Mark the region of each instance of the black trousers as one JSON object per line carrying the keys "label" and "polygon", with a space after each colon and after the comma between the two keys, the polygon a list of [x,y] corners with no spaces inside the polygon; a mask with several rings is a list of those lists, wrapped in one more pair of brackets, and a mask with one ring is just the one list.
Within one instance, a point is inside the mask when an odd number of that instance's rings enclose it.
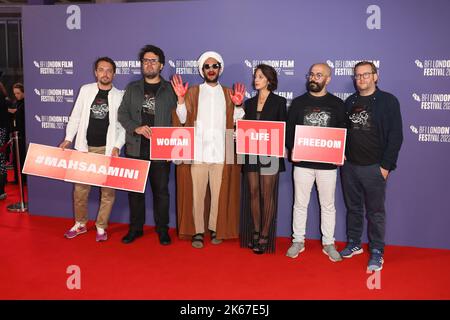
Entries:
{"label": "black trousers", "polygon": [[[23,168],[26,156],[26,147],[25,138],[19,131],[18,147],[19,145],[20,162],[21,170],[23,170]],[[17,184],[18,180],[17,159],[16,154],[15,145],[12,151],[13,153],[13,158],[14,176],[14,180]],[[22,179],[23,183],[27,183],[27,175],[23,174],[22,173]]]}
{"label": "black trousers", "polygon": [[369,250],[377,249],[384,253],[385,221],[385,200],[386,182],[381,173],[379,164],[364,166],[356,165],[346,161],[341,170],[342,174],[342,181],[344,197],[347,208],[347,233],[348,241],[352,241],[356,244],[360,244],[363,231],[364,215],[364,208],[368,222],[368,228]]}
{"label": "black trousers", "polygon": [[[153,212],[156,229],[158,233],[167,231],[169,222],[169,202],[170,200],[168,187],[170,170],[170,162],[164,161],[152,161],[149,170],[149,176],[150,184],[153,196]],[[145,215],[146,211],[145,204],[145,193],[129,192],[128,195],[130,211],[130,231],[142,231],[145,223]],[[127,157],[136,159],[147,160],[149,157],[133,157],[127,156]]]}

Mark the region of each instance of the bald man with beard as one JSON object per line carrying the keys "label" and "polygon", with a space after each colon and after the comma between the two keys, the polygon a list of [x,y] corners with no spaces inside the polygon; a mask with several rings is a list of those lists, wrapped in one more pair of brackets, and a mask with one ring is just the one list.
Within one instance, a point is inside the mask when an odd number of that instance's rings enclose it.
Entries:
{"label": "bald man with beard", "polygon": [[[296,258],[305,248],[305,241],[307,213],[312,187],[316,181],[321,210],[321,225],[323,252],[334,262],[343,260],[334,246],[335,219],[336,215],[335,202],[335,192],[337,172],[337,165],[333,164],[301,161],[293,162],[294,187],[293,226],[293,238],[292,243],[286,254],[289,258]],[[288,113],[287,121],[286,146],[292,153],[296,125],[346,128],[346,113],[343,101],[337,97],[327,92],[327,86],[331,80],[331,70],[327,64],[323,63],[312,64],[306,76],[306,84],[307,92],[293,100]]]}

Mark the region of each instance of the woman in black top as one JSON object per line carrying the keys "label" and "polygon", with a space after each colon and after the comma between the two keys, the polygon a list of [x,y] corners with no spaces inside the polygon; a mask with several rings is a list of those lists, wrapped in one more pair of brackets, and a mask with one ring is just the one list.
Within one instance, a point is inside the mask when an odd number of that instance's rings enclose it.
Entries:
{"label": "woman in black top", "polygon": [[[284,159],[280,158],[264,156],[251,156],[246,156],[243,168],[244,173],[240,233],[241,246],[251,248],[257,254],[275,251],[276,223],[278,192],[278,184],[279,172],[285,171]],[[273,93],[277,86],[277,74],[274,68],[265,64],[261,64],[256,67],[253,77],[253,85],[259,94],[245,102],[245,120],[286,121],[286,99]]]}

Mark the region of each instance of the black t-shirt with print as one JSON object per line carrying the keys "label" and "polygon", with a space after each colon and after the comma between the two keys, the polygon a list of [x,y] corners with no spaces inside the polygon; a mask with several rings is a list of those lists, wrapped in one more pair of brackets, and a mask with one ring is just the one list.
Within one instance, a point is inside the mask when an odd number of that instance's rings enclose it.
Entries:
{"label": "black t-shirt with print", "polygon": [[347,160],[358,165],[372,165],[380,162],[381,156],[380,136],[378,130],[374,117],[373,109],[375,106],[374,99],[374,95],[368,96],[359,96],[355,103],[349,111],[348,116],[348,129],[346,154]]}
{"label": "black t-shirt with print", "polygon": [[[154,126],[155,121],[156,101],[156,96],[157,92],[160,87],[161,83],[159,82],[155,84],[150,84],[144,81],[144,96],[141,115],[142,121],[141,125],[146,125],[150,127]],[[149,157],[150,140],[141,135],[141,152],[146,158]]]}
{"label": "black t-shirt with print", "polygon": [[[292,122],[292,125],[301,125],[325,127],[329,127],[346,128],[346,118],[345,105],[341,99],[329,93],[321,97],[316,97],[307,92],[301,96],[293,100],[290,109],[288,117],[293,117],[293,119],[288,119],[288,122]],[[302,161],[298,162],[293,162],[293,166],[303,167],[313,169],[330,170],[338,168],[333,164],[313,162]],[[290,139],[294,142],[294,136],[290,137]],[[291,133],[295,135],[295,130]]]}
{"label": "black t-shirt with print", "polygon": [[91,106],[89,123],[87,131],[87,140],[88,146],[97,147],[106,145],[106,138],[109,125],[109,113],[108,98],[108,94],[110,90],[102,90],[100,88]]}

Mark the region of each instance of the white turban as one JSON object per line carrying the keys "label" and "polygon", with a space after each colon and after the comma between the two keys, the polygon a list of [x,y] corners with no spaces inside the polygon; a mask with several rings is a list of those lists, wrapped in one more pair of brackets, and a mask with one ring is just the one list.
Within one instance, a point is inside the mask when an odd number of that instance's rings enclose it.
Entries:
{"label": "white turban", "polygon": [[224,67],[224,63],[221,55],[216,52],[212,51],[206,51],[208,52],[205,52],[199,57],[198,62],[198,66],[200,75],[204,78],[203,70],[203,66],[205,62],[208,58],[213,58],[217,60],[221,65],[221,68],[219,74],[220,75],[222,74]]}

